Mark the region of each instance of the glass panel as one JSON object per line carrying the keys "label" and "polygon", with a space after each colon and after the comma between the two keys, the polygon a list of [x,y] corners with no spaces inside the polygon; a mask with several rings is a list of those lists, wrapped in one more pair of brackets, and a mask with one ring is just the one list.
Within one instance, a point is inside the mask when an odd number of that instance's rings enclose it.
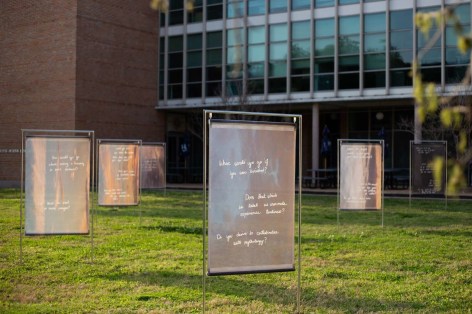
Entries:
{"label": "glass panel", "polygon": [[364,31],[367,32],[385,32],[386,28],[385,15],[385,13],[380,13],[376,14],[371,14],[365,15],[364,20]]}
{"label": "glass panel", "polygon": [[182,51],[183,49],[183,37],[181,36],[173,36],[168,38],[169,50],[169,52]]}
{"label": "glass panel", "polygon": [[390,35],[390,49],[393,50],[408,49],[412,49],[413,47],[413,35],[412,31],[402,31],[398,32],[392,32]]}
{"label": "glass panel", "polygon": [[282,12],[286,12],[287,10],[287,0],[270,0],[269,4],[270,6],[270,13]]}
{"label": "glass panel", "polygon": [[183,9],[184,7],[184,1],[182,0],[175,0],[173,1],[169,1],[169,10],[174,10]]}
{"label": "glass panel", "polygon": [[287,73],[287,66],[286,61],[279,61],[277,62],[270,62],[269,65],[269,76],[272,77],[285,77]]}
{"label": "glass panel", "polygon": [[251,94],[263,94],[264,92],[264,80],[249,80],[248,83],[248,93]]}
{"label": "glass panel", "polygon": [[292,77],[291,80],[291,91],[294,92],[309,91],[310,89],[310,78],[307,76],[302,76],[300,77]]}
{"label": "glass panel", "polygon": [[244,43],[244,33],[241,27],[236,29],[231,29],[227,31],[227,46],[235,46],[239,44],[240,45]]}
{"label": "glass panel", "polygon": [[434,68],[430,68],[424,69],[424,67],[421,71],[423,79],[423,81],[428,82],[432,82],[438,84],[442,83],[441,82],[441,69],[440,67],[436,67]]}
{"label": "glass panel", "polygon": [[202,34],[193,34],[187,36],[187,49],[190,50],[202,49]]}
{"label": "glass panel", "polygon": [[357,3],[359,3],[359,0],[339,0],[339,4],[342,5]]}
{"label": "glass panel", "polygon": [[210,65],[221,65],[222,61],[222,50],[220,49],[215,49],[211,50],[207,50],[207,64]]}
{"label": "glass panel", "polygon": [[225,68],[227,69],[226,76],[229,79],[238,79],[242,78],[243,73],[242,72],[242,66],[239,64],[235,65],[229,65]]}
{"label": "glass panel", "polygon": [[315,75],[314,78],[314,90],[317,91],[333,90],[334,88],[334,75]]}
{"label": "glass panel", "polygon": [[311,42],[309,41],[299,41],[297,42],[293,42],[292,45],[292,49],[291,51],[292,55],[292,59],[301,58],[310,56]]}
{"label": "glass panel", "polygon": [[411,67],[411,63],[413,59],[413,52],[411,51],[397,51],[395,52],[391,52],[390,55],[390,67],[393,68],[400,68]]}
{"label": "glass panel", "polygon": [[241,95],[242,87],[242,81],[238,80],[233,80],[235,81],[228,81],[226,85],[227,85],[227,94],[228,96]]}
{"label": "glass panel", "polygon": [[439,48],[435,48],[427,51],[427,52],[420,61],[420,64],[424,66],[428,66],[439,65],[441,64],[441,51]]}
{"label": "glass panel", "polygon": [[385,51],[386,38],[385,33],[381,34],[365,35],[364,40],[364,52],[381,52]]}
{"label": "glass panel", "polygon": [[187,84],[187,97],[190,98],[194,98],[201,97],[202,91],[201,92],[202,85],[201,83],[195,84],[195,83],[193,84]]}
{"label": "glass panel", "polygon": [[216,32],[208,32],[207,35],[207,42],[206,47],[209,48],[217,48],[222,47],[222,32],[220,31]]}
{"label": "glass panel", "polygon": [[248,64],[248,71],[249,77],[264,77],[264,63],[255,63],[251,64]]}
{"label": "glass panel", "polygon": [[191,52],[188,52],[187,55],[187,66],[190,67],[194,67],[201,66],[202,64],[202,52],[200,51],[195,51]]}
{"label": "glass panel", "polygon": [[354,71],[358,71],[359,69],[359,56],[351,56],[347,57],[339,57],[339,71],[341,72]]}
{"label": "glass panel", "polygon": [[243,2],[232,2],[227,4],[227,18],[234,18],[241,17],[243,16],[243,12],[244,6]]}
{"label": "glass panel", "polygon": [[183,11],[176,11],[174,12],[170,12],[169,15],[169,25],[178,25],[183,24]]}
{"label": "glass panel", "polygon": [[316,39],[315,42],[315,56],[329,56],[334,55],[334,38],[328,38],[326,39]]}
{"label": "glass panel", "polygon": [[[433,38],[435,33],[437,30],[437,28],[433,28],[435,29],[431,29],[429,33],[429,36],[424,36],[423,33],[422,33],[418,31],[417,36],[418,45],[418,49],[422,49],[423,48],[427,45],[429,45]],[[441,39],[440,37],[434,41],[433,46],[434,47],[440,47],[441,45]]]}
{"label": "glass panel", "polygon": [[357,15],[356,16],[340,17],[339,20],[339,34],[342,35],[359,34],[360,30],[359,27],[360,23],[359,16]]}
{"label": "glass panel", "polygon": [[240,47],[231,47],[227,49],[227,62],[228,64],[241,63],[242,61],[242,48]]}
{"label": "glass panel", "polygon": [[168,55],[169,64],[169,68],[181,68],[183,64],[183,53],[173,53]]}
{"label": "glass panel", "polygon": [[446,63],[447,65],[454,64],[468,64],[470,61],[470,55],[468,54],[463,54],[454,47],[455,48],[447,48],[446,51]]}
{"label": "glass panel", "polygon": [[413,13],[411,9],[407,9],[409,10],[393,11],[390,14],[390,26],[391,30],[412,29],[413,29]]}
{"label": "glass panel", "polygon": [[255,0],[249,0],[248,3],[248,15],[252,16],[255,15],[261,15],[265,13],[265,1]]}
{"label": "glass panel", "polygon": [[466,73],[467,69],[467,67],[447,67],[446,70],[446,83],[449,84],[460,83],[461,81],[464,77]]}
{"label": "glass panel", "polygon": [[207,67],[206,72],[206,77],[207,81],[212,81],[221,80],[222,78],[222,70],[221,66],[216,66],[212,67]]}
{"label": "glass panel", "polygon": [[391,80],[390,84],[392,87],[411,86],[412,86],[412,79],[409,74],[410,70],[409,69],[407,70],[401,70],[391,71],[390,76],[390,80]]}
{"label": "glass panel", "polygon": [[316,20],[315,23],[315,37],[321,37],[334,36],[335,29],[334,24],[334,19],[323,19],[321,20]]}
{"label": "glass panel", "polygon": [[221,94],[221,83],[219,82],[212,82],[206,84],[206,95],[207,97],[220,96]]}
{"label": "glass panel", "polygon": [[350,73],[348,74],[339,74],[339,89],[359,89],[359,73]]}
{"label": "glass panel", "polygon": [[380,72],[365,72],[364,75],[364,87],[367,88],[376,88],[385,87],[385,81],[386,77],[384,71]]}
{"label": "glass panel", "polygon": [[292,35],[292,40],[303,39],[310,38],[310,21],[303,21],[299,22],[296,22],[292,23],[292,31],[291,29]]}
{"label": "glass panel", "polygon": [[201,7],[195,7],[192,12],[188,12],[188,17],[187,19],[188,23],[194,23],[201,22],[203,19],[203,8]]}
{"label": "glass panel", "polygon": [[288,37],[287,24],[276,24],[270,26],[270,40],[271,42],[278,41],[286,41]]}
{"label": "glass panel", "polygon": [[466,24],[470,24],[471,20],[470,19],[470,5],[468,4],[461,4],[456,7],[455,12],[456,16],[459,18],[460,22],[462,25]]}
{"label": "glass panel", "polygon": [[190,82],[197,82],[202,81],[202,72],[201,68],[195,68],[193,69],[188,69],[187,72],[187,81]]}
{"label": "glass panel", "polygon": [[168,98],[171,99],[181,99],[182,97],[182,85],[178,84],[180,85],[168,85]]}
{"label": "glass panel", "polygon": [[208,6],[207,9],[207,20],[218,20],[222,19],[223,15],[223,6],[221,5],[217,5],[215,6]]}
{"label": "glass panel", "polygon": [[359,53],[359,45],[360,47],[359,39],[359,35],[354,35],[356,36],[340,36],[339,39],[339,53],[340,55],[345,54],[350,54]]}
{"label": "glass panel", "polygon": [[178,69],[180,70],[174,70],[168,71],[168,82],[169,84],[176,83],[182,83],[183,79],[183,75],[182,70]]}
{"label": "glass panel", "polygon": [[310,8],[310,4],[311,0],[292,0],[292,10],[297,10],[308,9]]}
{"label": "glass panel", "polygon": [[287,58],[287,43],[277,43],[275,44],[271,44],[270,47],[270,60],[286,60]]}
{"label": "glass panel", "polygon": [[385,54],[370,54],[364,56],[364,69],[366,70],[385,69],[385,60],[386,62]]}
{"label": "glass panel", "polygon": [[315,7],[318,8],[323,7],[327,7],[334,6],[334,0],[315,0]]}
{"label": "glass panel", "polygon": [[286,78],[278,78],[274,79],[269,79],[269,93],[282,93],[286,91]]}
{"label": "glass panel", "polygon": [[262,62],[266,59],[265,52],[265,45],[253,45],[248,47],[248,62]]}
{"label": "glass panel", "polygon": [[207,0],[207,5],[215,4],[219,4],[223,3],[223,0]]}
{"label": "glass panel", "polygon": [[320,58],[315,59],[315,63],[314,72],[317,73],[333,73],[334,71],[334,58],[332,57],[330,58],[326,58],[318,59]]}
{"label": "glass panel", "polygon": [[260,43],[264,43],[265,41],[265,28],[264,26],[261,26],[257,27],[252,27],[248,29],[248,43],[251,44]]}
{"label": "glass panel", "polygon": [[308,59],[303,59],[305,60],[300,60],[292,61],[291,64],[292,75],[309,74],[310,72],[310,60]]}

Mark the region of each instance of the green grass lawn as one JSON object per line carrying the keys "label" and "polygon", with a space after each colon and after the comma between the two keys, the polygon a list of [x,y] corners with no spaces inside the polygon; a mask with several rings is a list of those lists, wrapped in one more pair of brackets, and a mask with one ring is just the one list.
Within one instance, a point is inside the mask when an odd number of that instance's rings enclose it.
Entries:
{"label": "green grass lawn", "polygon": [[[47,236],[23,237],[23,264],[19,264],[20,254],[20,194],[18,190],[4,189],[0,191],[0,313],[197,313],[202,311],[202,215],[203,205],[201,192],[144,192],[140,206],[116,208],[98,207],[95,216],[93,262],[91,262],[91,236]],[[338,226],[336,211],[336,197],[304,195],[302,211],[302,235],[301,304],[303,313],[380,312],[472,312],[472,203],[468,201],[450,201],[446,210],[442,200],[415,200],[410,209],[408,199],[385,199],[384,229],[381,224],[380,214],[376,212],[342,212]],[[297,272],[206,277],[206,304],[208,313],[292,313],[296,305]]]}

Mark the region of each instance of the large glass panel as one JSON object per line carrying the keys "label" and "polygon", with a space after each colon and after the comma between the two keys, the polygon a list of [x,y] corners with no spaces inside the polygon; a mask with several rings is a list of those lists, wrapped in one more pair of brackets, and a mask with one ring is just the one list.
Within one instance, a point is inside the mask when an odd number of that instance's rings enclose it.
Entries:
{"label": "large glass panel", "polygon": [[364,28],[365,32],[371,33],[380,32],[385,32],[386,28],[385,13],[377,13],[375,14],[369,14],[365,15],[364,20]]}
{"label": "large glass panel", "polygon": [[446,63],[447,65],[451,65],[468,64],[470,61],[470,54],[462,54],[457,48],[453,47],[451,48],[447,48],[446,51]]}
{"label": "large glass panel", "polygon": [[309,9],[310,7],[310,1],[312,0],[292,0],[292,10],[298,10]]}
{"label": "large glass panel", "polygon": [[249,79],[247,88],[248,90],[248,94],[263,94],[264,92],[264,80],[260,80],[250,80]]}
{"label": "large glass panel", "polygon": [[207,41],[206,47],[209,48],[217,48],[222,47],[222,32],[220,31],[216,31],[218,32],[208,32],[207,34],[207,38],[206,43]]}
{"label": "large glass panel", "polygon": [[413,13],[411,9],[407,9],[409,10],[391,11],[390,14],[390,28],[391,30],[412,29],[413,27]]}
{"label": "large glass panel", "polygon": [[201,97],[202,91],[201,92],[202,86],[202,84],[200,83],[193,83],[187,85],[187,97],[190,98],[196,98]]}
{"label": "large glass panel", "polygon": [[385,54],[369,54],[364,56],[364,69],[366,70],[385,69]]}
{"label": "large glass panel", "polygon": [[202,52],[200,51],[193,51],[191,52],[187,52],[187,66],[191,67],[195,67],[203,65],[202,64]]}
{"label": "large glass panel", "polygon": [[318,37],[334,36],[335,34],[334,19],[323,19],[319,20],[315,20],[315,36]]}
{"label": "large glass panel", "polygon": [[440,65],[441,63],[441,49],[437,48],[435,48],[427,51],[425,55],[422,57],[420,61],[421,65],[425,66],[429,66]]}
{"label": "large glass panel", "polygon": [[188,50],[192,50],[201,49],[202,47],[202,34],[190,34],[192,35],[187,35],[187,48]]}
{"label": "large glass panel", "polygon": [[359,3],[359,0],[339,0],[339,4],[342,5],[350,4]]}
{"label": "large glass panel", "polygon": [[340,55],[345,54],[350,54],[359,53],[359,48],[360,44],[358,35],[354,35],[356,36],[340,36],[339,39],[339,53]]}
{"label": "large glass panel", "polygon": [[310,61],[307,59],[304,59],[300,60],[294,60],[291,62],[292,70],[292,75],[296,75],[309,74],[310,72]]}
{"label": "large glass panel", "polygon": [[251,63],[253,64],[248,64],[248,73],[250,78],[257,77],[263,77],[264,75],[264,63]]}
{"label": "large glass panel", "polygon": [[315,75],[314,80],[314,90],[316,91],[320,91],[333,90],[334,88],[334,75],[330,74],[328,75]]}
{"label": "large glass panel", "polygon": [[339,89],[359,89],[359,72],[354,72],[356,73],[339,74]]}
{"label": "large glass panel", "polygon": [[309,91],[310,89],[310,78],[307,76],[302,76],[300,77],[292,77],[291,80],[291,91],[294,92]]}
{"label": "large glass panel", "polygon": [[258,15],[263,15],[265,12],[266,11],[265,6],[265,1],[255,0],[248,0],[248,14],[249,16]]}
{"label": "large glass panel", "polygon": [[221,66],[217,67],[207,67],[206,72],[206,79],[209,81],[221,80],[222,76],[222,70]]}
{"label": "large glass panel", "polygon": [[308,41],[301,41],[293,42],[292,45],[292,52],[291,50],[292,55],[292,59],[296,58],[309,57],[310,55],[311,45],[311,41],[307,40]]}
{"label": "large glass panel", "polygon": [[270,40],[271,42],[278,41],[286,41],[288,38],[287,24],[275,24],[270,26]]}
{"label": "large glass panel", "polygon": [[244,42],[244,33],[242,28],[238,28],[236,29],[231,29],[227,30],[227,46],[231,46],[242,45]]}
{"label": "large glass panel", "polygon": [[183,53],[169,53],[168,57],[169,63],[169,68],[181,68],[183,64]]}
{"label": "large glass panel", "polygon": [[440,84],[441,82],[441,68],[439,67],[435,67],[433,68],[429,68],[423,69],[421,70],[423,81],[428,82],[432,82],[436,84]]}
{"label": "large glass panel", "polygon": [[396,51],[390,53],[390,67],[393,68],[399,68],[410,67],[413,59],[413,52],[411,51]]}
{"label": "large glass panel", "polygon": [[207,50],[206,57],[207,55],[207,64],[210,65],[221,65],[222,63],[222,50],[220,49],[215,49],[211,50]]}
{"label": "large glass panel", "polygon": [[409,70],[394,70],[396,71],[391,71],[390,76],[390,84],[392,87],[411,86],[412,84],[412,79],[409,73],[411,71]]}
{"label": "large glass panel", "polygon": [[286,61],[271,61],[269,65],[269,76],[272,77],[285,77],[287,72],[287,66]]}
{"label": "large glass panel", "polygon": [[292,35],[292,40],[294,40],[310,38],[310,21],[303,21],[299,22],[296,22],[292,23],[292,31],[291,29]]}
{"label": "large glass panel", "polygon": [[377,72],[365,72],[364,75],[364,87],[367,88],[378,88],[385,87],[385,80],[386,76],[385,75],[385,71]]}
{"label": "large glass panel", "polygon": [[353,71],[359,71],[359,56],[355,55],[357,56],[339,57],[339,70],[340,72]]}
{"label": "large glass panel", "polygon": [[262,62],[266,59],[265,56],[265,45],[252,45],[248,47],[248,62]]}
{"label": "large glass panel", "polygon": [[232,1],[234,2],[229,2],[227,5],[227,18],[233,18],[242,17],[244,12],[244,3],[241,1]]}
{"label": "large glass panel", "polygon": [[334,71],[334,57],[329,57],[331,58],[316,58],[315,61],[315,69],[314,67],[315,73],[333,73]]}
{"label": "large glass panel", "polygon": [[223,6],[221,5],[214,5],[210,6],[207,6],[207,20],[218,20],[222,19],[223,15]]}
{"label": "large glass panel", "polygon": [[176,70],[169,70],[168,73],[168,80],[169,84],[176,83],[181,83],[183,79],[183,77],[182,70],[180,69]]}
{"label": "large glass panel", "polygon": [[327,38],[325,39],[316,39],[315,42],[315,56],[327,56],[334,55],[334,38]]}
{"label": "large glass panel", "polygon": [[323,7],[327,7],[334,6],[334,0],[315,0],[315,7],[318,8]]}
{"label": "large glass panel", "polygon": [[168,50],[169,52],[182,51],[183,49],[183,36],[173,36],[168,38],[168,43],[169,47]]}
{"label": "large glass panel", "polygon": [[269,1],[270,9],[270,13],[286,12],[287,10],[287,0],[271,0]]}
{"label": "large glass panel", "polygon": [[381,33],[383,34],[373,34],[365,35],[364,40],[364,52],[378,52],[385,51],[385,47],[386,39],[385,33]]}
{"label": "large glass panel", "polygon": [[340,35],[344,35],[359,34],[360,30],[360,20],[358,15],[354,16],[339,17],[339,33]]}
{"label": "large glass panel", "polygon": [[447,67],[446,70],[446,83],[449,84],[453,84],[461,82],[464,77],[465,77],[467,69],[467,67],[463,66],[456,66],[452,67]]}
{"label": "large glass panel", "polygon": [[227,63],[229,64],[233,64],[242,62],[242,48],[240,47],[231,47],[227,48]]}
{"label": "large glass panel", "polygon": [[265,27],[263,26],[259,26],[257,27],[252,27],[248,29],[248,42],[249,44],[264,43],[265,41]]}
{"label": "large glass panel", "polygon": [[270,60],[285,60],[287,57],[287,43],[271,43],[270,48]]}
{"label": "large glass panel", "polygon": [[411,31],[412,30],[408,31],[404,31],[392,32],[390,38],[390,48],[391,50],[412,49],[413,47],[413,35]]}
{"label": "large glass panel", "polygon": [[190,82],[200,82],[202,79],[202,69],[200,68],[190,68],[192,69],[187,69],[187,81]]}
{"label": "large glass panel", "polygon": [[273,79],[269,79],[269,93],[282,93],[286,91],[286,78],[271,78]]}

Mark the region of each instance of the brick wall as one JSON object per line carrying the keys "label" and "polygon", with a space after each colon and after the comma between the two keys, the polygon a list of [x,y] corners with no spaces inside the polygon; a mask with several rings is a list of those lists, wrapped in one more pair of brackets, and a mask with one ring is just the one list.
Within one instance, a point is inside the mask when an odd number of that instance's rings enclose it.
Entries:
{"label": "brick wall", "polygon": [[157,103],[158,14],[149,8],[149,0],[124,0],[120,1],[104,0],[80,0],[78,4],[77,61],[77,127],[95,130],[97,138],[129,139],[134,138],[146,141],[163,141],[165,128],[164,115],[159,113],[154,109]]}
{"label": "brick wall", "polygon": [[135,138],[147,141],[164,141],[164,115],[157,112],[154,108],[157,103],[158,14],[150,9],[148,0],[0,0],[0,182],[19,180],[21,165],[21,129],[69,129],[96,130],[96,138]]}
{"label": "brick wall", "polygon": [[21,129],[71,129],[75,128],[74,108],[75,104],[76,42],[76,0],[0,0],[0,7],[0,181],[14,181],[19,179],[21,166],[21,154],[17,153],[21,146]]}

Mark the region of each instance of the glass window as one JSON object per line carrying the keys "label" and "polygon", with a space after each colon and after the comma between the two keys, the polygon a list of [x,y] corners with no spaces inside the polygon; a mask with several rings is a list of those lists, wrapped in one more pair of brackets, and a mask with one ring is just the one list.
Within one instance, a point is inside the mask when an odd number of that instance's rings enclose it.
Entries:
{"label": "glass window", "polygon": [[303,21],[299,22],[293,22],[292,25],[292,31],[291,29],[292,35],[292,40],[303,39],[310,38],[310,21]]}
{"label": "glass window", "polygon": [[269,3],[270,9],[270,13],[286,12],[287,10],[287,0],[270,0]]}
{"label": "glass window", "polygon": [[372,70],[385,69],[385,54],[369,54],[364,56],[364,69],[367,70]]}
{"label": "glass window", "polygon": [[244,12],[244,1],[240,1],[232,0],[234,1],[229,1],[227,4],[227,18],[235,18],[242,17]]}
{"label": "glass window", "polygon": [[390,29],[393,30],[412,29],[413,27],[413,13],[411,9],[407,9],[409,10],[391,11],[390,14]]}
{"label": "glass window", "polygon": [[206,42],[207,42],[206,47],[209,48],[218,48],[222,47],[222,32],[220,31],[216,31],[218,32],[209,32],[207,33]]}
{"label": "glass window", "polygon": [[376,88],[385,87],[385,79],[386,81],[385,71],[378,71],[374,72],[368,72],[364,73],[364,87],[367,88]]}
{"label": "glass window", "polygon": [[334,77],[333,73],[328,75],[315,75],[314,80],[314,90],[317,91],[326,91],[333,90],[334,88]]}
{"label": "glass window", "polygon": [[395,50],[412,49],[413,47],[413,35],[411,31],[399,31],[395,32],[391,32],[390,41],[390,48],[391,50]]}
{"label": "glass window", "polygon": [[[446,26],[445,35],[445,42],[446,46],[445,50],[446,68],[445,76],[447,84],[452,84],[459,83],[464,77],[467,66],[470,62],[470,49],[467,53],[463,54],[457,48],[458,43],[457,42],[458,38],[455,31],[454,27],[451,23]],[[463,34],[470,34],[470,4],[463,4],[456,7],[455,12],[459,19],[462,27]]]}
{"label": "glass window", "polygon": [[169,37],[168,41],[169,45],[169,49],[168,47],[169,52],[180,51],[184,50],[183,49],[183,36],[171,36],[173,37]]}
{"label": "glass window", "polygon": [[265,59],[265,45],[250,45],[248,48],[248,62],[263,62]]}
{"label": "glass window", "polygon": [[339,0],[339,4],[342,5],[350,4],[359,3],[359,0]]}
{"label": "glass window", "polygon": [[339,53],[340,55],[347,54],[354,54],[359,53],[360,42],[359,41],[359,35],[354,35],[356,36],[340,36],[339,39]]}
{"label": "glass window", "polygon": [[288,39],[288,35],[287,24],[273,24],[275,25],[270,25],[270,40],[271,42],[278,41],[285,41]]}
{"label": "glass window", "polygon": [[207,1],[207,7],[206,5],[207,15],[207,20],[218,20],[222,19],[223,15],[223,9],[222,0],[218,0],[216,1]]}
{"label": "glass window", "polygon": [[202,34],[193,34],[187,36],[187,49],[190,50],[201,49],[202,47]]}
{"label": "glass window", "polygon": [[265,1],[255,0],[248,0],[248,15],[250,16],[257,15],[261,15],[265,14],[266,11],[265,6]]}
{"label": "glass window", "polygon": [[265,41],[265,27],[263,26],[260,26],[256,27],[252,27],[248,29],[248,44],[264,43]]}
{"label": "glass window", "polygon": [[345,35],[358,34],[360,30],[359,27],[360,23],[358,14],[355,16],[340,17],[339,20],[339,31],[340,35]]}
{"label": "glass window", "polygon": [[334,71],[334,58],[332,57],[328,58],[319,58],[315,59],[315,72],[318,73],[333,73]]}
{"label": "glass window", "polygon": [[317,37],[321,37],[334,36],[335,34],[335,30],[334,19],[330,18],[331,19],[325,19],[315,20],[315,36]]}
{"label": "glass window", "polygon": [[200,66],[202,65],[202,52],[200,51],[192,51],[187,53],[187,66],[191,67]]}
{"label": "glass window", "polygon": [[275,43],[270,45],[270,60],[285,60],[287,57],[287,51],[288,51],[287,47],[287,43],[286,42],[284,43]]}
{"label": "glass window", "polygon": [[298,10],[309,9],[310,7],[310,1],[312,0],[291,0],[292,6],[291,5],[292,10]]}
{"label": "glass window", "polygon": [[378,13],[376,14],[366,14],[364,17],[364,31],[367,32],[371,33],[380,32],[385,32],[386,28],[385,19],[385,13]]}
{"label": "glass window", "polygon": [[329,7],[334,6],[334,0],[315,0],[315,7],[318,8],[325,7]]}
{"label": "glass window", "polygon": [[386,38],[385,34],[373,34],[371,35],[365,35],[364,38],[364,52],[374,52],[385,51],[385,48]]}
{"label": "glass window", "polygon": [[330,38],[316,39],[315,42],[315,56],[327,56],[334,55],[334,46],[335,42],[334,41],[334,37]]}
{"label": "glass window", "polygon": [[292,59],[301,58],[303,57],[306,58],[310,57],[311,43],[310,39],[305,41],[301,41],[293,42],[292,45],[292,49],[291,51],[292,55]]}
{"label": "glass window", "polygon": [[195,0],[193,4],[193,8],[190,12],[188,9],[187,14],[187,22],[190,23],[202,22],[203,18],[203,1],[201,0]]}

